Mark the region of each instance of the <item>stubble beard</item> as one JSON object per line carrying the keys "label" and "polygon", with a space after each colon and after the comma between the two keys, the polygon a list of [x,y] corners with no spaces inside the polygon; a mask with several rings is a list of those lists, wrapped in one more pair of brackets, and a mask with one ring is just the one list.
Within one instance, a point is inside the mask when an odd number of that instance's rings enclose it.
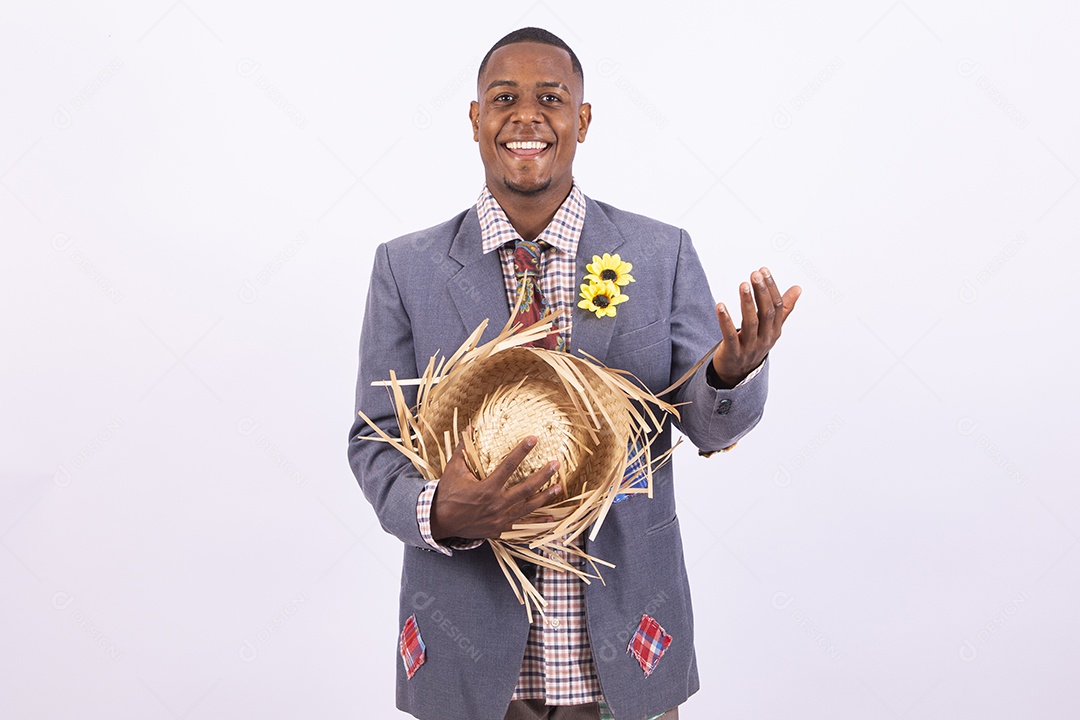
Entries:
{"label": "stubble beard", "polygon": [[549,178],[536,185],[528,186],[521,186],[514,183],[508,178],[504,177],[503,183],[506,189],[519,195],[526,196],[533,196],[541,194],[547,190],[551,185],[552,180]]}

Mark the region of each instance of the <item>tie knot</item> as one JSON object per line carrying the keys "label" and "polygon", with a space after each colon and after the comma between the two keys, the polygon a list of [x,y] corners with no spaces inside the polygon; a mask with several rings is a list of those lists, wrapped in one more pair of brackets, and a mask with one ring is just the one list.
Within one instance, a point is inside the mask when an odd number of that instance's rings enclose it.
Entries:
{"label": "tie knot", "polygon": [[517,274],[526,273],[536,274],[538,272],[540,256],[548,246],[547,243],[521,240],[520,239],[514,242],[514,255],[515,269]]}

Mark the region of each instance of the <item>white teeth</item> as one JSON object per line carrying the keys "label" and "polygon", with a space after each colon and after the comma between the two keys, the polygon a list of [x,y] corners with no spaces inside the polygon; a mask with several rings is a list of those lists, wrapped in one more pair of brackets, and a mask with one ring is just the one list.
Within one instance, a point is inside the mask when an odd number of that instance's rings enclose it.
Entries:
{"label": "white teeth", "polygon": [[506,148],[513,150],[541,150],[547,147],[548,143],[536,141],[515,141],[506,143]]}

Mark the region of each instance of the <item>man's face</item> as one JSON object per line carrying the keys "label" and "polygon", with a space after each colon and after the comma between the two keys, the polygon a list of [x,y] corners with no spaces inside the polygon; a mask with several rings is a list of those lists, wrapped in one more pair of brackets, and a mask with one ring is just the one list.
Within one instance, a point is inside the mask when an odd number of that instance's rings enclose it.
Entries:
{"label": "man's face", "polygon": [[568,193],[572,184],[572,165],[577,143],[584,141],[591,117],[591,106],[582,103],[583,87],[581,78],[573,72],[569,54],[562,49],[545,44],[526,42],[504,46],[493,52],[478,84],[478,102],[472,102],[470,109],[474,138],[478,142],[489,189],[497,195],[506,190],[519,195],[539,195],[549,190],[561,197]]}

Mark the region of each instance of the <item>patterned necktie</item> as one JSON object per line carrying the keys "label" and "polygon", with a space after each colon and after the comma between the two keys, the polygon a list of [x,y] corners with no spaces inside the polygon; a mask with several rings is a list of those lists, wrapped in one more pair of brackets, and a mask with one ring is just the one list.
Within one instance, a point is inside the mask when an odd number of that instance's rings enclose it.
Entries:
{"label": "patterned necktie", "polygon": [[[540,320],[543,315],[545,308],[539,282],[539,254],[548,247],[546,243],[540,243],[518,239],[515,243],[514,258],[515,276],[517,280],[516,298],[517,302],[515,322],[528,326]],[[561,337],[556,335],[549,335],[532,344],[552,351],[559,346]]]}

